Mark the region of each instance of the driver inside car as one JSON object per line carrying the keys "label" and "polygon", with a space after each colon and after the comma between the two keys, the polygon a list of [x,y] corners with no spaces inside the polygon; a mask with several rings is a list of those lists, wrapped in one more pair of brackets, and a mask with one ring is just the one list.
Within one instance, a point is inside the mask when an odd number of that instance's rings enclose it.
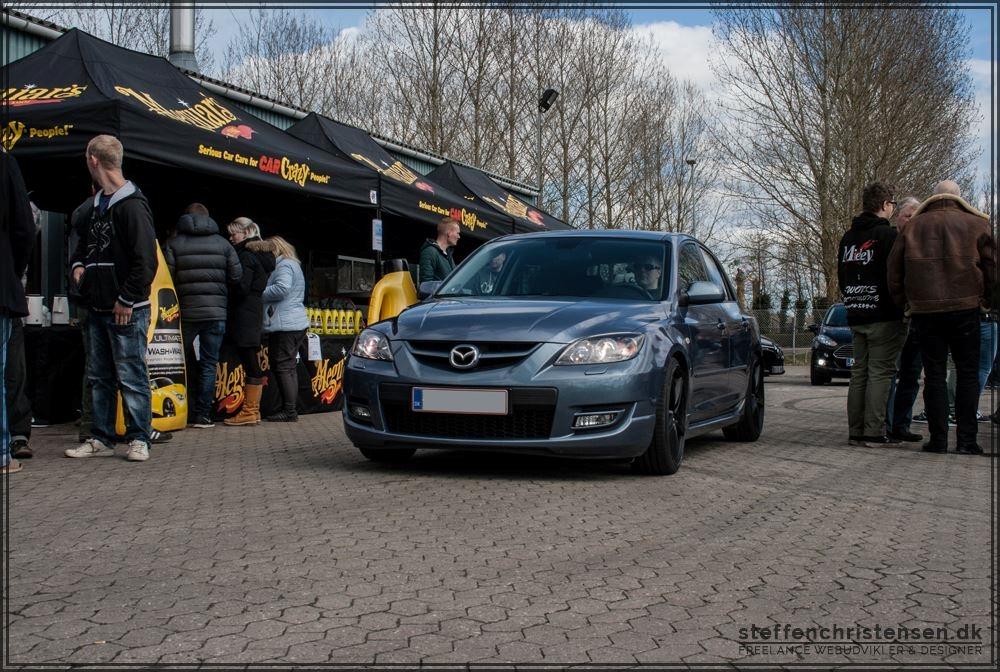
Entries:
{"label": "driver inside car", "polygon": [[638,262],[633,265],[634,269],[637,285],[648,292],[654,297],[659,296],[662,267],[661,261],[651,256],[645,256]]}

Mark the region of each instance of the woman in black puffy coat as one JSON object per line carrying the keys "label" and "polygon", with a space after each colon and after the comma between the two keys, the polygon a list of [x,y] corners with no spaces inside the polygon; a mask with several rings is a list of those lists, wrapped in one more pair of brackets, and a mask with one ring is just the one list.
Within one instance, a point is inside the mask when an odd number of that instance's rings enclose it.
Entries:
{"label": "woman in black puffy coat", "polygon": [[264,378],[259,362],[263,317],[263,307],[262,294],[270,274],[275,269],[275,260],[270,246],[261,239],[258,225],[249,218],[239,217],[229,224],[228,228],[230,240],[235,248],[243,270],[242,278],[238,284],[231,287],[228,308],[226,331],[226,339],[237,347],[245,373],[244,400],[241,411],[235,416],[224,421],[226,425],[254,425],[260,422],[259,408]]}

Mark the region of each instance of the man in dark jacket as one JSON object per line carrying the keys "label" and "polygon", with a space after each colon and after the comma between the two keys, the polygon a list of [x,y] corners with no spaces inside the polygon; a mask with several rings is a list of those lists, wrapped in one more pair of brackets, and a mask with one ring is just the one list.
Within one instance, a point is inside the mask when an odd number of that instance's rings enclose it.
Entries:
{"label": "man in dark jacket", "polygon": [[955,406],[957,424],[957,452],[980,455],[983,451],[977,444],[978,373],[980,350],[980,308],[989,308],[996,281],[996,244],[989,227],[988,218],[964,200],[956,183],[948,179],[937,185],[933,196],[921,205],[910,224],[896,240],[889,260],[888,277],[891,292],[898,305],[909,305],[925,371],[924,401],[930,437],[923,450],[942,454],[948,449],[946,369],[949,349],[955,364],[957,378]]}
{"label": "man in dark jacket", "polygon": [[[174,282],[181,309],[182,330],[190,393],[194,392],[193,416],[189,419],[189,426],[199,428],[213,428],[211,409],[215,393],[216,367],[226,326],[228,284],[238,283],[242,276],[242,268],[234,247],[218,233],[218,226],[209,216],[207,208],[199,203],[192,203],[177,223],[176,235],[167,242],[164,248],[164,256]],[[198,358],[194,354],[193,343],[197,336],[199,343]]]}
{"label": "man in dark jacket", "polygon": [[427,239],[420,249],[420,282],[441,281],[456,267],[453,257],[453,249],[460,238],[460,226],[458,222],[447,216],[437,226],[437,236],[435,240]]}
{"label": "man in dark jacket", "polygon": [[874,182],[865,187],[862,198],[864,211],[854,218],[851,227],[843,236],[838,249],[838,279],[853,337],[853,363],[848,398],[849,444],[874,447],[899,442],[886,436],[885,427],[886,408],[897,357],[905,338],[901,309],[890,296],[886,272],[888,257],[897,233],[888,220],[895,207],[891,188],[880,182]]}
{"label": "man in dark jacket", "polygon": [[121,143],[114,136],[100,135],[91,140],[86,149],[87,167],[99,190],[93,199],[71,261],[72,281],[83,305],[88,307],[88,337],[90,345],[88,375],[93,390],[91,438],[75,448],[66,449],[65,456],[75,458],[112,456],[115,439],[116,394],[121,391],[129,448],[126,458],[131,461],[145,461],[148,457],[151,427],[151,392],[146,361],[147,334],[150,318],[150,289],[158,264],[152,215],[147,200],[134,184],[123,177],[121,169],[123,150]]}
{"label": "man in dark jacket", "polygon": [[0,148],[0,472],[5,473],[14,473],[22,469],[21,463],[11,457],[8,421],[5,378],[8,343],[11,335],[13,321],[27,315],[27,306],[21,279],[27,265],[35,234],[35,226],[26,188],[16,160]]}

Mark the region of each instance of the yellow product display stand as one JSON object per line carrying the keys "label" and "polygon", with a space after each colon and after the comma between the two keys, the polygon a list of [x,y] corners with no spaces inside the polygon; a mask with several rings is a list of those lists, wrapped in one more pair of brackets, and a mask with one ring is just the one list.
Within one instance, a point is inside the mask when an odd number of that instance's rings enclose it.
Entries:
{"label": "yellow product display stand", "polygon": [[380,321],[394,317],[408,307],[417,303],[418,297],[410,272],[405,270],[385,274],[373,288],[369,306],[367,324],[370,325]]}
{"label": "yellow product display stand", "polygon": [[[157,244],[158,268],[152,283],[150,293],[150,322],[147,334],[147,364],[152,394],[152,427],[162,432],[175,431],[185,428],[187,424],[188,408],[184,354],[181,330],[179,301],[162,252]],[[116,430],[119,435],[125,435],[125,425],[121,397],[119,393]]]}

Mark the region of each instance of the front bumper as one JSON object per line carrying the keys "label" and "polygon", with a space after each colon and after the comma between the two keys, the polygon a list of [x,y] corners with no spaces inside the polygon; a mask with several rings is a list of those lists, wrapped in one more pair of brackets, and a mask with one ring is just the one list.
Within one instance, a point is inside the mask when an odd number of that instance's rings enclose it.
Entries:
{"label": "front bumper", "polygon": [[848,362],[848,358],[837,356],[828,350],[813,350],[811,366],[816,370],[833,377],[842,378],[850,378],[851,374],[851,367]]}
{"label": "front bumper", "polygon": [[[403,347],[394,350],[394,363],[349,357],[344,376],[344,426],[349,439],[360,448],[395,448],[399,447],[477,449],[590,458],[630,458],[644,453],[652,438],[655,421],[654,391],[663,385],[655,368],[641,355],[636,360],[610,365],[556,367],[547,365],[564,346],[559,344],[541,344],[532,354],[517,364],[499,369],[463,372],[421,363]],[[416,413],[409,406],[409,390],[414,386],[431,387],[508,389],[512,412],[507,416],[480,416]],[[571,427],[578,412],[621,411],[613,425],[603,428],[576,431]],[[368,407],[371,418],[361,419],[351,412],[358,405]]]}

